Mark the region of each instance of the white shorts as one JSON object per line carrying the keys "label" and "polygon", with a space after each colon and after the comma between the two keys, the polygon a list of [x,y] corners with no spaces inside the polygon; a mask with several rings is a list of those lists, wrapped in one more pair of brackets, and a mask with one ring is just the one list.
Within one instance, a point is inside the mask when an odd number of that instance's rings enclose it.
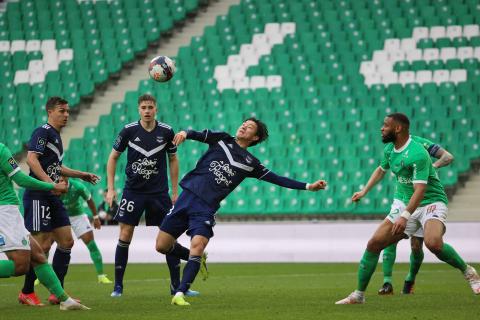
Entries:
{"label": "white shorts", "polygon": [[[391,206],[390,212],[386,218],[387,219],[391,222],[394,223],[405,209],[406,207],[405,203],[397,199],[394,199]],[[422,238],[424,237],[423,230],[423,228],[418,228],[418,230],[412,235],[416,237]]]}
{"label": "white shorts", "polygon": [[85,214],[81,214],[83,215],[73,216],[69,217],[71,225],[71,227],[76,237],[79,238],[83,235],[88,232],[93,231],[93,229],[91,225],[87,215]]}
{"label": "white shorts", "polygon": [[0,252],[19,250],[30,250],[30,234],[24,226],[24,220],[17,206],[15,205],[0,205]]}

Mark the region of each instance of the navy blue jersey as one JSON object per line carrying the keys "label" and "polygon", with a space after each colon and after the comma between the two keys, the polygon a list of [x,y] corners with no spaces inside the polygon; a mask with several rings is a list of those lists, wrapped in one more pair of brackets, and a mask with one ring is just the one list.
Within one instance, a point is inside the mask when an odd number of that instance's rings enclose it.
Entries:
{"label": "navy blue jersey", "polygon": [[[61,172],[61,168],[63,159],[63,146],[61,137],[59,132],[49,124],[44,124],[44,125],[35,129],[28,144],[28,151],[37,153],[39,155],[38,159],[43,170],[54,182],[58,182],[59,177]],[[34,173],[30,170],[30,176],[39,179]]]}
{"label": "navy blue jersey", "polygon": [[125,184],[125,189],[141,193],[153,193],[168,192],[168,185],[166,155],[176,153],[176,147],[172,142],[174,135],[173,129],[169,126],[160,122],[156,121],[156,127],[150,132],[144,130],[139,121],[126,125],[119,134],[114,142],[113,149],[119,152],[123,152],[128,146],[127,159],[127,164],[125,170],[127,178]]}
{"label": "navy blue jersey", "polygon": [[237,144],[235,138],[224,132],[216,132],[209,130],[199,131],[187,130],[187,139],[195,140],[209,144],[208,150],[199,160],[194,170],[190,171],[180,182],[181,187],[190,191],[214,208],[218,208],[221,201],[230,193],[247,177],[255,178],[271,182],[286,187],[298,189],[306,189],[306,184],[282,177],[276,175],[262,165],[260,161],[245,149],[244,149]]}

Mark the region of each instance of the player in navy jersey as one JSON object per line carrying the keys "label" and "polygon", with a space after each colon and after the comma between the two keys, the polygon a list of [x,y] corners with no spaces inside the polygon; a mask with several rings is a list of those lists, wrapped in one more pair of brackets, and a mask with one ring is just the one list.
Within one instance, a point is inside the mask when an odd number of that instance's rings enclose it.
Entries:
{"label": "player in navy jersey", "polygon": [[[62,285],[69,266],[71,249],[73,245],[73,241],[68,214],[57,194],[45,191],[39,191],[27,189],[23,196],[25,226],[42,248],[44,253],[49,252],[53,239],[58,243],[53,259],[52,266]],[[74,170],[62,165],[63,155],[63,148],[60,130],[67,125],[69,114],[69,107],[67,101],[59,97],[50,97],[46,104],[46,111],[48,115],[47,123],[35,129],[28,144],[27,164],[30,168],[30,176],[42,181],[57,183],[60,175],[82,179],[93,184],[97,182],[99,177],[91,173]],[[31,268],[25,279],[24,286],[19,296],[19,301],[24,304],[38,304],[39,300],[34,291],[35,272]],[[50,303],[57,304],[61,302],[52,294],[49,298]]]}
{"label": "player in navy jersey", "polygon": [[[146,94],[139,97],[138,101],[139,121],[128,124],[124,127],[115,140],[107,165],[108,189],[106,198],[109,206],[117,196],[114,185],[115,172],[118,159],[123,152],[128,148],[127,163],[125,170],[126,180],[118,210],[114,219],[119,222],[120,232],[115,255],[115,283],[111,297],[120,297],[123,293],[123,279],[128,259],[128,251],[134,231],[144,211],[147,226],[160,226],[166,213],[170,210],[178,195],[178,176],[179,168],[176,147],[172,142],[174,137],[174,132],[171,127],[154,119],[157,111],[156,100],[153,96]],[[180,259],[188,260],[189,250],[176,243],[167,256],[167,262],[171,276],[171,287],[172,295],[176,290],[180,281]],[[167,171],[167,157],[172,188],[171,199],[169,193]],[[199,293],[191,290],[188,294],[195,295]]]}
{"label": "player in navy jersey", "polygon": [[172,304],[184,306],[190,304],[183,298],[194,280],[200,268],[201,257],[210,239],[213,235],[213,227],[215,223],[215,212],[219,209],[221,201],[229,194],[246,178],[257,178],[286,188],[302,190],[317,191],[326,187],[326,181],[319,180],[311,184],[301,182],[277,175],[263,166],[258,159],[248,152],[247,148],[262,142],[268,138],[268,130],[264,123],[254,118],[249,118],[238,128],[235,138],[224,132],[214,132],[210,130],[205,130],[201,132],[191,130],[179,132],[175,137],[173,142],[177,146],[189,139],[209,144],[207,152],[198,161],[195,169],[189,172],[182,180],[180,184],[183,191],[173,208],[167,215],[162,224],[157,238],[156,249],[162,253],[167,253],[174,244],[176,239],[186,231],[191,238],[190,254],[188,262],[184,269],[181,283],[172,299]]}

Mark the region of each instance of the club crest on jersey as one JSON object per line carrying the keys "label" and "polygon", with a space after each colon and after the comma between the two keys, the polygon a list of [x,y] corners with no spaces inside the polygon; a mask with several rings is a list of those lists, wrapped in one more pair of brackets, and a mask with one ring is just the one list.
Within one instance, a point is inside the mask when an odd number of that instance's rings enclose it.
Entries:
{"label": "club crest on jersey", "polygon": [[161,142],[162,144],[164,140],[163,137],[157,136],[156,139],[157,143],[161,144]]}
{"label": "club crest on jersey", "polygon": [[253,160],[252,157],[248,156],[245,158],[245,159],[248,164],[251,164]]}

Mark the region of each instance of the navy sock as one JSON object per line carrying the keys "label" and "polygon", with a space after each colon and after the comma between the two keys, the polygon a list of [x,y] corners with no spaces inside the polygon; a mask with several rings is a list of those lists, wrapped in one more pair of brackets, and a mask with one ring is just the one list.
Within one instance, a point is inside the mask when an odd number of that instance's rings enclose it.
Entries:
{"label": "navy sock", "polygon": [[27,294],[33,293],[34,291],[34,282],[36,279],[36,275],[33,268],[31,266],[29,270],[27,273],[26,273],[24,281],[24,286],[22,289],[22,293]]}
{"label": "navy sock", "polygon": [[123,288],[123,280],[126,267],[128,260],[128,255],[130,242],[119,240],[117,246],[115,254],[115,287],[119,287]]}
{"label": "navy sock", "polygon": [[190,256],[188,261],[183,271],[183,277],[180,285],[177,290],[177,292],[183,292],[183,293],[187,292],[194,280],[199,271],[200,267],[201,260],[201,256]]}
{"label": "navy sock", "polygon": [[175,242],[171,249],[168,253],[167,255],[172,255],[182,260],[187,261],[188,261],[189,257],[189,249],[183,246],[177,242]]}
{"label": "navy sock", "polygon": [[64,287],[64,280],[65,276],[67,273],[71,257],[71,249],[64,248],[57,246],[57,248],[54,254],[53,260],[52,263],[52,267],[61,283],[62,287]]}
{"label": "navy sock", "polygon": [[170,289],[171,287],[171,293],[174,294],[179,286],[180,284],[180,260],[178,257],[174,256],[171,254],[167,254],[166,257],[166,261],[169,269],[171,282]]}

